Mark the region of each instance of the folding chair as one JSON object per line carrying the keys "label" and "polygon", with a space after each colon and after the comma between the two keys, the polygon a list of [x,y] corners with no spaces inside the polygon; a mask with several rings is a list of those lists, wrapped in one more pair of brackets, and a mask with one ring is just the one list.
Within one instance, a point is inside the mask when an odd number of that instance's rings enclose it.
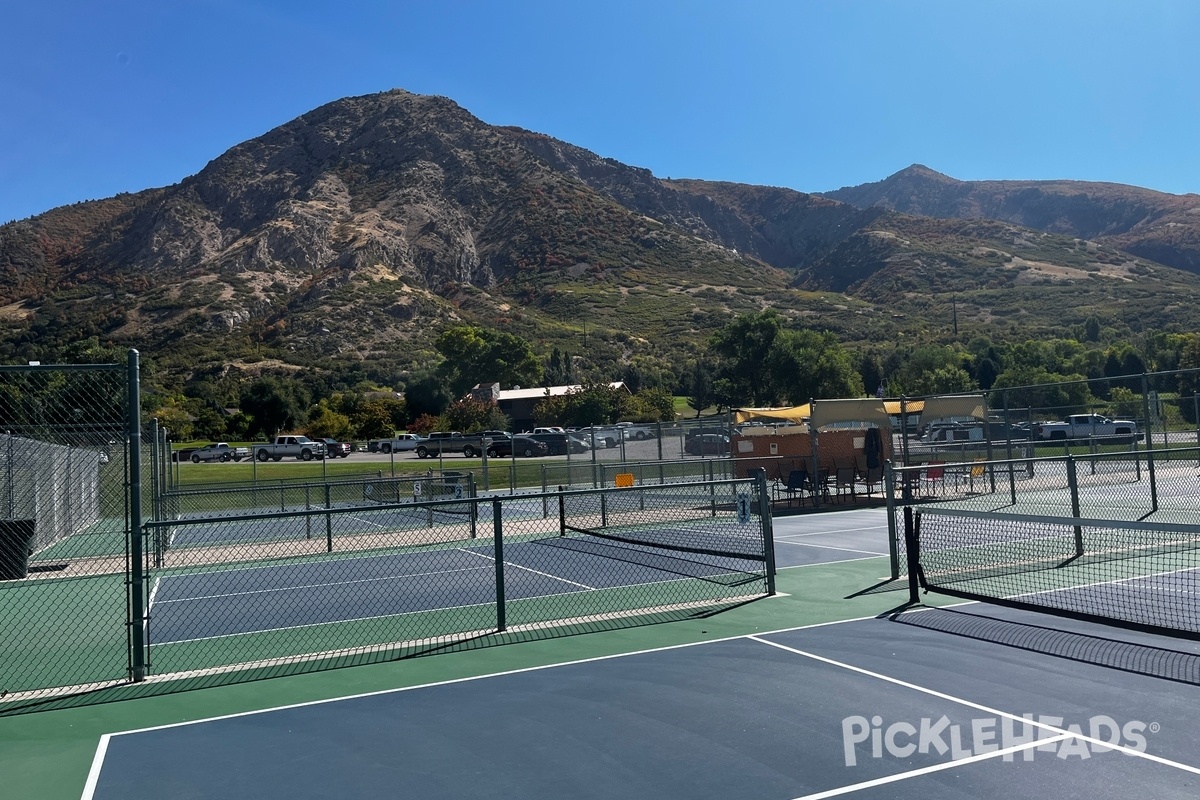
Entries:
{"label": "folding chair", "polygon": [[941,485],[943,492],[945,488],[945,471],[944,462],[938,461],[929,461],[920,476],[919,481],[922,487],[928,486],[930,495],[936,494],[937,487]]}
{"label": "folding chair", "polygon": [[868,496],[872,496],[875,487],[879,487],[882,492],[883,472],[883,466],[867,468],[863,477],[863,481],[866,488],[866,492]]}
{"label": "folding chair", "polygon": [[809,479],[807,469],[796,469],[789,472],[788,478],[783,490],[788,496],[789,506],[798,493],[802,499],[805,494],[810,495],[813,499],[815,505],[815,494],[812,489],[812,485]]}
{"label": "folding chair", "polygon": [[855,471],[853,467],[849,466],[836,467],[835,476],[834,492],[836,497],[844,499],[848,493],[853,500],[855,493]]}

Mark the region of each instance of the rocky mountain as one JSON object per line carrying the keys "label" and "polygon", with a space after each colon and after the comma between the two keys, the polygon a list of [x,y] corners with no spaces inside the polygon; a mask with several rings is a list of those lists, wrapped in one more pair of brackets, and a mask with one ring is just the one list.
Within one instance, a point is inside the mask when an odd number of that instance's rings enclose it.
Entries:
{"label": "rocky mountain", "polygon": [[993,219],[1043,231],[1094,241],[1166,265],[1200,274],[1200,194],[1174,195],[1120,184],[1074,181],[959,181],[921,165],[913,165],[879,182],[840,189],[823,195],[863,209],[877,207],[908,214],[949,219]]}
{"label": "rocky mountain", "polygon": [[299,371],[345,384],[366,377],[391,385],[433,360],[431,341],[446,325],[474,323],[515,333],[544,353],[555,347],[579,356],[598,379],[631,359],[673,368],[698,351],[706,337],[738,313],[772,307],[799,323],[834,332],[851,345],[888,348],[907,335],[948,339],[949,305],[982,336],[1049,336],[1094,315],[1116,331],[1191,326],[1188,305],[1200,298],[1200,276],[1171,266],[1187,264],[1187,199],[1122,186],[1073,184],[1076,198],[1040,185],[1027,205],[1007,181],[987,191],[915,167],[878,184],[817,196],[779,188],[690,180],[667,180],[535,132],[485,124],[448,99],[393,91],[332,102],[230,150],[176,185],[61,208],[0,228],[0,358],[51,362],[62,348],[85,337],[142,350],[167,385],[232,372]]}

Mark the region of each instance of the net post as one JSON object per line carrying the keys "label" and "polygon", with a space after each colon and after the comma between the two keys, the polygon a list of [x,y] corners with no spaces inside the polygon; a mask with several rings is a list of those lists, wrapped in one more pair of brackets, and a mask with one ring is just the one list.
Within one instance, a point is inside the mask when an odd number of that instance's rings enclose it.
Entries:
{"label": "net post", "polygon": [[468,515],[470,531],[469,538],[473,539],[477,538],[478,503],[477,500],[477,490],[474,473],[468,473],[468,485],[467,496],[470,502]]}
{"label": "net post", "polygon": [[1141,377],[1141,381],[1144,417],[1145,437],[1147,465],[1151,494],[1151,504],[1152,512],[1157,512],[1159,509],[1156,480],[1152,433],[1150,422],[1149,391],[1148,377],[1144,372]]}
{"label": "net post", "polygon": [[759,515],[761,528],[766,571],[766,588],[768,596],[774,596],[776,592],[776,570],[773,541],[773,532],[770,503],[770,499],[767,494],[766,469],[759,466],[755,479],[759,500]]}
{"label": "net post", "polygon": [[1078,522],[1080,515],[1080,508],[1077,477],[1076,462],[1074,456],[1068,455],[1066,462],[1068,478],[1068,484],[1071,502],[1071,513],[1076,522],[1074,526],[1075,556],[1082,556],[1084,552],[1081,526]]}
{"label": "net post", "polygon": [[558,489],[557,503],[558,503],[559,530],[560,537],[566,536],[566,532],[564,487],[560,485]]}
{"label": "net post", "polygon": [[909,605],[920,605],[920,598],[919,533],[920,513],[915,515],[912,506],[905,506],[904,511],[904,530],[908,574],[909,596]]}
{"label": "net post", "polygon": [[497,632],[504,632],[507,628],[506,617],[505,582],[503,544],[502,505],[501,501],[497,498],[492,500],[493,520],[493,532],[496,594]]}
{"label": "net post", "polygon": [[326,511],[325,515],[327,552],[333,552],[332,514],[330,513],[331,505],[331,488],[327,483],[324,487],[324,504]]}
{"label": "net post", "polygon": [[[890,565],[890,578],[895,581],[899,576],[899,558],[897,540],[897,534],[895,518],[895,479],[893,462],[889,459],[884,463],[885,491],[885,508],[887,516],[889,557]],[[907,486],[907,472],[904,479]]]}
{"label": "net post", "polygon": [[[305,485],[304,489],[305,493],[305,510],[310,511],[312,507],[311,502],[311,486]],[[306,539],[312,539],[311,520],[311,515],[306,515],[305,517]],[[326,491],[328,494],[328,485],[326,485]]]}

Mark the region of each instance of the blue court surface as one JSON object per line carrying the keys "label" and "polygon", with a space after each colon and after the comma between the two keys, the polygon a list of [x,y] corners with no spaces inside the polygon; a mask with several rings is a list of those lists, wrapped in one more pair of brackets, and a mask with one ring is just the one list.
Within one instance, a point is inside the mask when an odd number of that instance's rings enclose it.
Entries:
{"label": "blue court surface", "polygon": [[[441,550],[349,556],[333,560],[256,566],[164,576],[157,579],[150,594],[150,640],[158,646],[250,633],[495,603],[495,557],[490,541]],[[758,568],[740,559],[707,555],[674,554],[622,545],[618,549],[589,539],[548,537],[505,546],[506,596],[512,601],[588,590],[648,585],[678,578],[722,578]],[[777,523],[776,550],[779,568],[871,558],[887,554],[878,511],[813,516],[802,528],[788,521]],[[731,549],[755,543],[742,545],[732,532],[727,540]]]}
{"label": "blue court surface", "polygon": [[248,797],[793,798],[1196,797],[1200,791],[1200,687],[1179,681],[1200,664],[1197,647],[1140,635],[1117,641],[1109,629],[1079,623],[1042,627],[1043,618],[972,605],[745,636],[105,736],[99,745],[84,800],[138,797]]}
{"label": "blue court surface", "polygon": [[[878,509],[775,518],[776,551],[782,577],[795,586],[849,572],[872,577],[851,596],[873,596],[873,607],[894,609],[878,616],[733,635],[719,639],[551,664],[103,735],[98,744],[82,797],[87,800],[139,797],[222,798],[657,798],[898,798],[1095,797],[1196,798],[1200,786],[1200,644],[976,603],[900,610],[908,592],[887,579],[886,512]],[[791,596],[752,603],[768,620],[797,605]],[[273,573],[270,581],[341,580],[334,561],[323,575]],[[159,604],[204,592],[203,584],[160,588]],[[548,591],[555,581],[582,579],[582,574],[558,570],[530,591]],[[480,556],[468,548],[453,553],[461,569]],[[383,573],[406,566],[390,560],[373,565]],[[234,623],[213,611],[214,631]]]}
{"label": "blue court surface", "polygon": [[[163,644],[428,611],[495,604],[496,555],[491,544],[474,546],[340,558],[336,560],[269,565],[165,576],[157,580],[152,591],[149,612],[153,643]],[[736,558],[665,553],[630,545],[611,546],[601,541],[551,537],[505,545],[505,592],[509,601],[600,589],[641,586],[687,578],[706,578],[730,585],[762,565]]]}

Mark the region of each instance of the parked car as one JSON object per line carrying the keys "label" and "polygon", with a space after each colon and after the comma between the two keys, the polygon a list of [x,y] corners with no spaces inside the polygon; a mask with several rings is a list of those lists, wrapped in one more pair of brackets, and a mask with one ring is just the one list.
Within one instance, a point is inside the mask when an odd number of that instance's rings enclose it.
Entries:
{"label": "parked car", "polygon": [[543,443],[547,446],[549,455],[566,455],[570,450],[570,446],[568,436],[565,432],[560,433],[550,432],[535,432],[523,435]]}
{"label": "parked car", "polygon": [[341,442],[332,438],[325,438],[321,440],[326,444],[327,458],[347,457],[353,450],[351,443]]}
{"label": "parked car", "polygon": [[722,434],[705,433],[686,439],[684,449],[687,454],[696,455],[728,455],[730,451],[730,438]]}
{"label": "parked car", "polygon": [[544,456],[549,454],[549,448],[545,443],[524,435],[504,437],[491,437],[492,441],[488,446],[487,453],[489,458],[506,457],[514,455],[528,457]]}
{"label": "parked car", "polygon": [[699,436],[710,435],[719,435],[729,437],[732,432],[729,428],[723,427],[692,427],[685,430],[685,442]]}

